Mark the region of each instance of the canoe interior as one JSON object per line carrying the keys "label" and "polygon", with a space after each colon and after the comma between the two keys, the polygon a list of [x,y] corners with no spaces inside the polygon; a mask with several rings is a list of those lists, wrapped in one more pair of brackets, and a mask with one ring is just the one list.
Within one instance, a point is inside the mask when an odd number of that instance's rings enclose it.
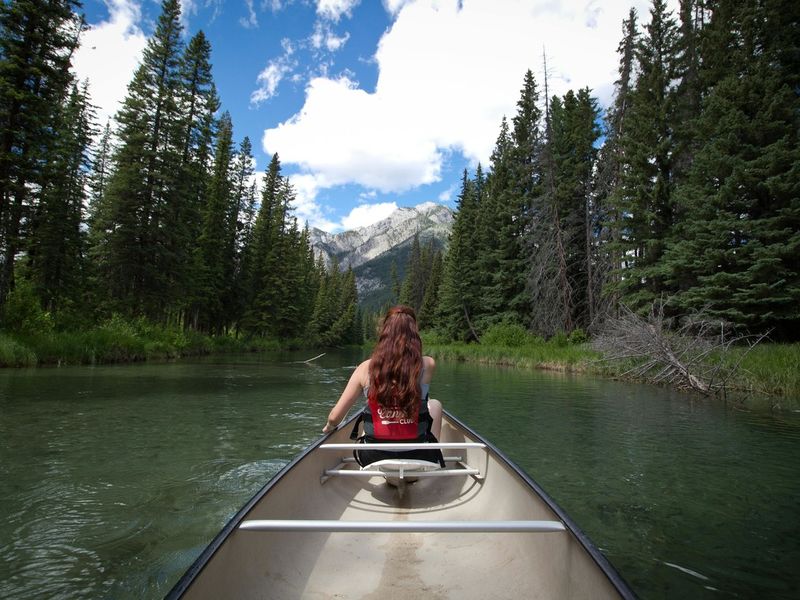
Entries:
{"label": "canoe interior", "polygon": [[[194,578],[175,587],[186,599],[242,598],[310,599],[491,598],[617,598],[629,595],[615,585],[572,531],[549,533],[469,533],[289,532],[246,531],[234,529],[235,521],[257,519],[387,520],[392,521],[560,520],[558,516],[509,464],[489,449],[446,450],[445,455],[461,455],[469,466],[479,468],[485,479],[464,476],[427,478],[409,484],[402,496],[381,478],[333,477],[321,484],[323,470],[336,467],[350,451],[312,450],[282,474],[252,507],[236,516],[229,533],[206,563],[195,566]],[[441,442],[476,441],[464,427],[448,415],[444,422]],[[341,428],[324,441],[331,443],[348,443],[349,427]]]}

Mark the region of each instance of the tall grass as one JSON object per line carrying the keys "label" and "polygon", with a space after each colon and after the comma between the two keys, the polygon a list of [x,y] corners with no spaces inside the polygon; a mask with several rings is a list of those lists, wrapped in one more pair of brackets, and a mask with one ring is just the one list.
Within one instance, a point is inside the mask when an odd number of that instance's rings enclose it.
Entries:
{"label": "tall grass", "polygon": [[0,366],[22,367],[35,366],[38,361],[36,354],[29,348],[18,342],[12,338],[4,334],[0,334]]}
{"label": "tall grass", "polygon": [[[492,328],[482,337],[481,344],[449,343],[434,334],[422,335],[425,351],[438,359],[586,373],[615,378],[621,377],[633,366],[629,363],[604,361],[601,354],[591,349],[580,334],[571,337],[555,336],[547,341],[528,334],[519,327],[502,325]],[[743,348],[733,348],[724,360],[730,364],[738,363],[739,367],[734,378],[727,384],[733,391],[742,392],[750,396],[781,396],[800,401],[800,344],[761,344],[748,352]]]}
{"label": "tall grass", "polygon": [[600,356],[582,341],[586,338],[581,334],[568,337],[563,335],[555,336],[547,341],[537,336],[533,336],[520,326],[511,324],[501,324],[490,327],[482,337],[481,344],[453,343],[443,343],[442,339],[434,335],[423,335],[423,341],[426,352],[437,358],[448,360],[507,365],[526,368],[535,368],[577,372],[593,371],[595,362]]}
{"label": "tall grass", "polygon": [[229,336],[210,336],[177,328],[155,325],[144,320],[127,320],[116,317],[99,326],[85,331],[40,331],[33,333],[0,334],[0,367],[13,367],[43,365],[98,364],[174,358],[209,354],[213,352],[224,353],[275,351],[288,346],[284,343],[269,339],[239,339]]}
{"label": "tall grass", "polygon": [[[741,360],[740,367],[736,378],[735,385],[747,391],[760,393],[794,397],[800,401],[800,344],[761,344],[750,350]],[[736,348],[731,357],[735,360],[745,353],[744,349]]]}
{"label": "tall grass", "polygon": [[439,359],[456,361],[506,365],[527,368],[535,368],[577,372],[584,372],[592,370],[592,360],[600,357],[586,346],[559,346],[545,342],[512,347],[495,345],[454,343],[449,345],[431,344],[425,346],[426,352]]}
{"label": "tall grass", "polygon": [[[266,352],[305,347],[302,340],[281,340],[258,338],[244,339],[231,336],[209,336],[176,328],[154,325],[142,320],[130,321],[114,318],[98,327],[86,331],[70,332],[42,331],[30,334],[0,334],[0,367],[24,367],[48,364],[97,364],[173,358],[214,353]],[[619,377],[629,367],[604,361],[601,355],[590,348],[582,334],[555,336],[547,341],[531,335],[519,326],[505,324],[492,326],[483,336],[481,344],[452,343],[432,333],[423,333],[424,351],[438,359],[587,373],[609,377]],[[725,360],[734,363],[741,359],[736,377],[729,384],[734,390],[752,395],[770,395],[788,397],[800,401],[800,344],[762,344],[745,353],[744,349],[734,348]]]}

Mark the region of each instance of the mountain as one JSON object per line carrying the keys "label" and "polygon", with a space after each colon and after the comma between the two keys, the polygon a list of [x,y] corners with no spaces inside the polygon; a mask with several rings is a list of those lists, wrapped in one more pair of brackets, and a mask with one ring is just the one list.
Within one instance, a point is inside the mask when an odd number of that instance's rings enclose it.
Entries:
{"label": "mountain", "polygon": [[432,240],[437,249],[446,248],[454,217],[453,210],[440,204],[429,202],[410,208],[399,208],[386,218],[372,225],[334,234],[314,228],[310,231],[311,243],[316,253],[323,256],[328,264],[335,256],[343,270],[352,265],[356,277],[360,303],[365,308],[377,309],[391,300],[391,266],[394,261],[401,282],[409,258],[414,235],[419,234],[420,245],[424,246]]}

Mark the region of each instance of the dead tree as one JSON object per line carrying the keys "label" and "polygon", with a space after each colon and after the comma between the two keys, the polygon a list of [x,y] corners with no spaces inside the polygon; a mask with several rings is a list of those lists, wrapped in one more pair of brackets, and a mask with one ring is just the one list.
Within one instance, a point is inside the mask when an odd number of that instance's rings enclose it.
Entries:
{"label": "dead tree", "polygon": [[[700,312],[679,320],[665,316],[665,301],[655,301],[648,317],[643,317],[622,305],[618,315],[607,319],[601,332],[593,341],[594,348],[604,354],[604,361],[621,362],[630,366],[622,375],[644,380],[658,384],[667,384],[682,389],[694,390],[708,396],[723,392],[727,383],[735,373],[746,353],[768,335],[730,335],[731,327],[722,321],[710,319]],[[726,355],[732,346],[746,344],[748,348],[734,362]]]}

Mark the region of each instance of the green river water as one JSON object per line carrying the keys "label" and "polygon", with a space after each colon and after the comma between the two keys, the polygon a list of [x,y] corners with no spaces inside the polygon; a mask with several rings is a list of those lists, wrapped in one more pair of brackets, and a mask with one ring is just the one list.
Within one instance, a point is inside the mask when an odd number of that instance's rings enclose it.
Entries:
{"label": "green river water", "polygon": [[[229,518],[293,456],[318,437],[328,411],[363,353],[330,353],[310,364],[291,363],[312,354],[210,358],[176,363],[0,371],[0,598],[161,598]],[[498,446],[543,486],[605,553],[641,598],[800,598],[800,413],[738,409],[651,387],[523,370],[440,363],[431,390],[444,406]]]}

